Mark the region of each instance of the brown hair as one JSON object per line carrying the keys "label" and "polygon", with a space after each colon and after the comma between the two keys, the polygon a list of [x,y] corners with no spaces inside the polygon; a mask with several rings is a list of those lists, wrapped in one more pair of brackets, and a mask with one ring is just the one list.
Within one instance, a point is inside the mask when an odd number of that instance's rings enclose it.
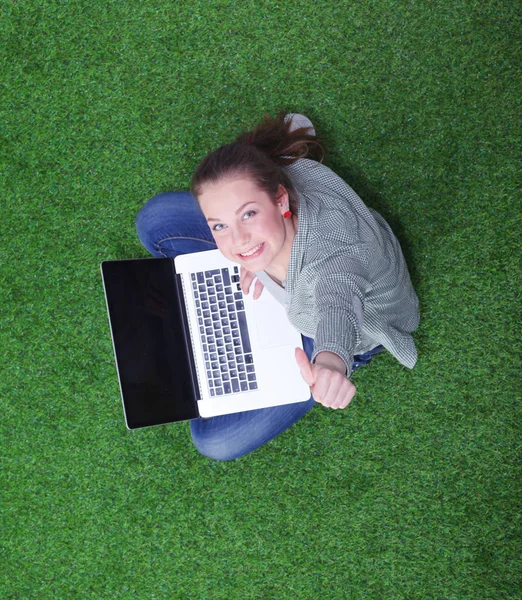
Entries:
{"label": "brown hair", "polygon": [[275,118],[265,115],[263,121],[251,131],[243,133],[233,142],[221,147],[207,155],[199,164],[192,178],[191,190],[197,198],[207,183],[216,183],[226,177],[233,176],[246,176],[255,181],[259,188],[268,193],[271,198],[275,199],[280,183],[288,191],[291,211],[297,215],[297,197],[290,179],[282,167],[307,156],[322,162],[325,152],[324,148],[314,135],[309,135],[305,126],[290,132],[291,120],[285,121],[285,112],[280,112]]}

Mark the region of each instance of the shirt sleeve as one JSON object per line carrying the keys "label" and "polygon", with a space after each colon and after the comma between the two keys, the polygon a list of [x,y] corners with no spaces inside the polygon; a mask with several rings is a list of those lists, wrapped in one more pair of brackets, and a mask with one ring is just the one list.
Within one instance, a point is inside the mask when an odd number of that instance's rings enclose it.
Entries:
{"label": "shirt sleeve", "polygon": [[317,354],[323,351],[329,351],[338,355],[346,364],[347,374],[350,374],[355,349],[361,340],[362,318],[365,297],[369,286],[369,252],[364,244],[352,244],[339,248],[330,248],[330,253],[319,252],[324,258],[314,261],[313,270],[316,275],[314,291],[317,319],[317,323],[312,362],[314,364]]}

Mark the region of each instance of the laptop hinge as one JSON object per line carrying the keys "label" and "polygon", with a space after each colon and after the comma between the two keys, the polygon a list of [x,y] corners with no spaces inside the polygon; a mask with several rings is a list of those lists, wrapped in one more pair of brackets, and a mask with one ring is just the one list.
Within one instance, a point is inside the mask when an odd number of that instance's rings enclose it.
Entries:
{"label": "laptop hinge", "polygon": [[182,312],[182,328],[186,353],[190,362],[191,384],[195,400],[194,407],[198,417],[199,415],[197,400],[201,398],[200,390],[196,373],[197,371],[194,356],[188,318],[185,301],[185,296],[183,290],[182,278],[181,275],[175,272],[174,263],[174,259],[172,259],[172,265],[175,276],[175,285],[179,303],[180,309]]}

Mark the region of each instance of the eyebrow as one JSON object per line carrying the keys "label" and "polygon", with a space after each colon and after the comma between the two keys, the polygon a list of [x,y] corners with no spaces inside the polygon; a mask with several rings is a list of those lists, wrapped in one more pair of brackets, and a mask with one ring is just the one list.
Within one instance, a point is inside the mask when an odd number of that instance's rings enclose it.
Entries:
{"label": "eyebrow", "polygon": [[[244,209],[247,205],[255,203],[255,201],[249,201],[244,204],[236,211],[235,212],[236,215]],[[213,221],[217,221],[219,222],[222,220],[214,218],[213,218],[209,218],[208,217],[207,222]]]}

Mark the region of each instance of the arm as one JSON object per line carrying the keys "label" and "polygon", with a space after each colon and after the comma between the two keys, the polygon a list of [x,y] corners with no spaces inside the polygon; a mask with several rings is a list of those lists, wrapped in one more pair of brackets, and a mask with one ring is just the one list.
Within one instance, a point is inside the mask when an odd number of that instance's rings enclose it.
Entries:
{"label": "arm", "polygon": [[370,288],[368,262],[368,251],[364,245],[348,245],[329,256],[323,247],[323,259],[313,265],[315,277],[314,288],[314,297],[317,321],[312,362],[326,363],[340,369],[339,359],[344,363],[343,373],[350,373],[355,349],[361,340],[362,316],[366,293]]}

